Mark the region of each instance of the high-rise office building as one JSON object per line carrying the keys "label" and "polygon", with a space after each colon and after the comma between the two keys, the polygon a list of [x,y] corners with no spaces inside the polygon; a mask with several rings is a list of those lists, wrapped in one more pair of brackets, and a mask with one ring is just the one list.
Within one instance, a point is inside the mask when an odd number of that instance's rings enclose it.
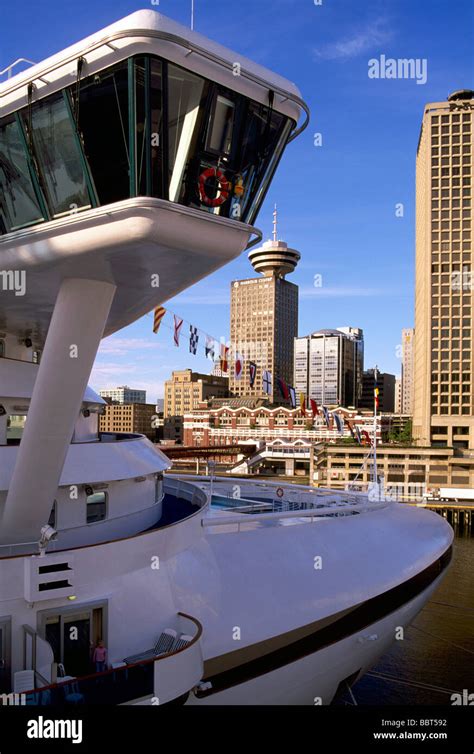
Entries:
{"label": "high-rise office building", "polygon": [[402,330],[402,360],[401,383],[401,412],[405,414],[413,414],[413,405],[414,351],[414,332],[413,328],[406,328]]}
{"label": "high-rise office building", "polygon": [[309,398],[313,398],[320,405],[357,406],[361,397],[363,368],[363,331],[359,328],[346,327],[335,329],[324,329],[307,336],[295,338],[294,375],[294,385],[297,393],[303,393]]}
{"label": "high-rise office building", "polygon": [[117,404],[146,403],[146,391],[131,388],[128,386],[119,386],[118,388],[101,390],[100,395],[101,397],[110,399],[110,402]]}
{"label": "high-rise office building", "polygon": [[395,392],[394,411],[397,415],[402,413],[402,385],[401,376],[396,376],[395,381]]}
{"label": "high-rise office building", "polygon": [[378,412],[384,412],[391,413],[395,411],[395,389],[396,379],[394,375],[377,371],[377,383],[375,383],[374,369],[369,369],[363,373],[363,381],[362,396],[359,405],[361,408],[372,409],[374,408],[375,395],[374,391],[376,385],[378,389]]}
{"label": "high-rise office building", "polygon": [[[291,385],[293,373],[294,340],[297,334],[298,318],[298,287],[284,278],[294,270],[300,258],[300,253],[277,238],[277,217],[275,208],[273,238],[258,248],[250,251],[248,256],[256,272],[261,273],[262,277],[233,281],[231,287],[231,332],[232,354],[230,366],[229,388],[232,395],[243,397],[262,396],[267,395],[270,401],[278,400],[280,396],[277,384],[278,377]],[[244,361],[244,370],[239,380],[234,364],[238,354]],[[250,385],[248,362],[254,362],[257,366],[254,384]],[[266,391],[263,382],[264,371],[271,372],[270,392]]]}
{"label": "high-rise office building", "polygon": [[472,341],[473,327],[473,258],[471,237],[474,207],[472,189],[474,166],[473,138],[474,118],[474,91],[461,90],[449,96],[447,101],[428,104],[425,108],[418,147],[416,170],[416,261],[413,437],[418,444],[451,446],[474,449],[474,370]]}

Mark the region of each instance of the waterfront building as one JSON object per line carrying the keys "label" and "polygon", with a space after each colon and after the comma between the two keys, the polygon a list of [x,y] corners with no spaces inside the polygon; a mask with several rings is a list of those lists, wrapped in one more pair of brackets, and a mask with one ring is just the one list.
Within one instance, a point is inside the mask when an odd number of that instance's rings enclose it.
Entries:
{"label": "waterfront building", "polygon": [[99,418],[99,429],[101,432],[118,433],[137,433],[146,435],[150,439],[158,439],[157,428],[158,430],[156,404],[136,403],[125,404],[121,403],[119,404],[106,404],[103,409],[104,413]]}
{"label": "waterfront building", "polygon": [[[287,384],[292,384],[293,368],[294,340],[297,334],[298,320],[298,287],[286,279],[286,275],[294,270],[300,258],[299,251],[289,247],[286,242],[278,239],[276,207],[275,207],[273,237],[261,246],[250,251],[248,257],[259,277],[233,281],[231,285],[231,311],[230,334],[232,346],[229,387],[231,394],[238,396],[266,396],[272,401],[281,399],[276,378],[280,378]],[[235,369],[235,360],[240,356],[244,361],[244,370],[240,379]],[[252,386],[247,365],[252,361],[257,365],[255,379]],[[273,378],[268,386],[264,384],[264,372],[269,372]]]}
{"label": "waterfront building", "polygon": [[178,441],[182,441],[183,423],[184,414],[196,407],[203,401],[211,397],[228,396],[228,378],[223,376],[211,375],[194,372],[190,369],[172,371],[171,379],[165,381],[164,414],[164,438]]}
{"label": "waterfront building", "polygon": [[414,369],[414,328],[406,328],[402,330],[402,354],[401,389],[401,406],[400,410],[404,413],[413,414],[413,391]]}
{"label": "waterfront building", "polygon": [[377,371],[377,382],[375,383],[374,369],[369,369],[364,372],[363,377],[362,397],[359,404],[362,408],[369,409],[373,409],[375,396],[374,391],[376,383],[378,390],[378,407],[380,412],[394,412],[395,408],[395,377],[394,375]]}
{"label": "waterfront building", "polygon": [[400,376],[396,376],[395,381],[395,390],[394,407],[394,411],[397,415],[401,413],[402,393],[402,384]]}
{"label": "waterfront building", "polygon": [[295,338],[294,375],[294,384],[297,393],[302,393],[316,401],[318,405],[337,405],[354,408],[360,404],[363,368],[363,329],[352,327],[343,327],[335,329],[322,329],[307,336]]}
{"label": "waterfront building", "polygon": [[102,398],[109,399],[111,403],[120,404],[128,404],[137,403],[146,404],[146,391],[128,387],[130,386],[121,386],[111,389],[106,389],[99,391]]}
{"label": "waterfront building", "polygon": [[[467,459],[460,459],[452,448],[418,447],[408,447],[393,445],[380,445],[377,450],[377,466],[379,477],[383,477],[383,481],[386,491],[400,497],[412,497],[420,501],[425,492],[434,492],[441,487],[472,488],[474,484],[474,464]],[[365,490],[371,480],[372,464],[367,458],[367,448],[355,445],[329,444],[315,445],[314,454],[313,484],[345,490],[348,485]]]}
{"label": "waterfront building", "polygon": [[472,189],[474,162],[473,138],[474,118],[474,91],[462,90],[450,95],[446,101],[427,104],[424,110],[416,160],[416,276],[415,299],[415,340],[413,422],[414,440],[421,445],[442,445],[468,451],[474,449],[474,350],[472,344],[474,306],[472,273],[473,269],[472,228],[474,207]]}

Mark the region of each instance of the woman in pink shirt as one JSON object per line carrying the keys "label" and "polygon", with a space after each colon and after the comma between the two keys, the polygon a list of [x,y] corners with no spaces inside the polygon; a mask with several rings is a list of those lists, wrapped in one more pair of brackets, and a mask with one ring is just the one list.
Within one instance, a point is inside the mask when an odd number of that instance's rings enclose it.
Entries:
{"label": "woman in pink shirt", "polygon": [[107,667],[107,650],[102,639],[97,640],[97,645],[94,651],[92,659],[95,664],[96,669],[96,673],[99,673],[105,671]]}

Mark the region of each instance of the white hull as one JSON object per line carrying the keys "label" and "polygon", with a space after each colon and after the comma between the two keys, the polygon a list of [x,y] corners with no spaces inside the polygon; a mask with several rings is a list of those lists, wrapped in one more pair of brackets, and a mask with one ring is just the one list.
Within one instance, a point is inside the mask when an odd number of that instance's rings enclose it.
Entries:
{"label": "white hull", "polygon": [[424,606],[436,589],[442,578],[440,577],[420,595],[385,618],[372,624],[365,629],[362,637],[358,635],[349,637],[302,659],[252,680],[203,699],[199,699],[191,693],[186,704],[197,705],[324,705],[330,704],[336,692],[341,679],[347,678],[358,672],[358,679],[365,674],[392,645],[397,630],[401,627],[406,628]]}

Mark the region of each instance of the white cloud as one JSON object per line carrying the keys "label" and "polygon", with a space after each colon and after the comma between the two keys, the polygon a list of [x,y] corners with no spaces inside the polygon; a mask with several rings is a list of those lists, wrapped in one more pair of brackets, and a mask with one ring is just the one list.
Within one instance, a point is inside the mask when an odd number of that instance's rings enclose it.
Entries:
{"label": "white cloud", "polygon": [[102,341],[99,348],[98,355],[103,355],[126,356],[129,351],[134,351],[152,348],[156,348],[157,342],[152,340],[148,340],[143,338],[120,338],[112,336],[109,336]]}
{"label": "white cloud", "polygon": [[371,22],[365,28],[355,31],[350,35],[337,41],[325,44],[313,51],[316,58],[329,60],[346,59],[352,58],[367,52],[376,46],[387,43],[393,37],[393,32],[388,26],[387,18],[381,17]]}

